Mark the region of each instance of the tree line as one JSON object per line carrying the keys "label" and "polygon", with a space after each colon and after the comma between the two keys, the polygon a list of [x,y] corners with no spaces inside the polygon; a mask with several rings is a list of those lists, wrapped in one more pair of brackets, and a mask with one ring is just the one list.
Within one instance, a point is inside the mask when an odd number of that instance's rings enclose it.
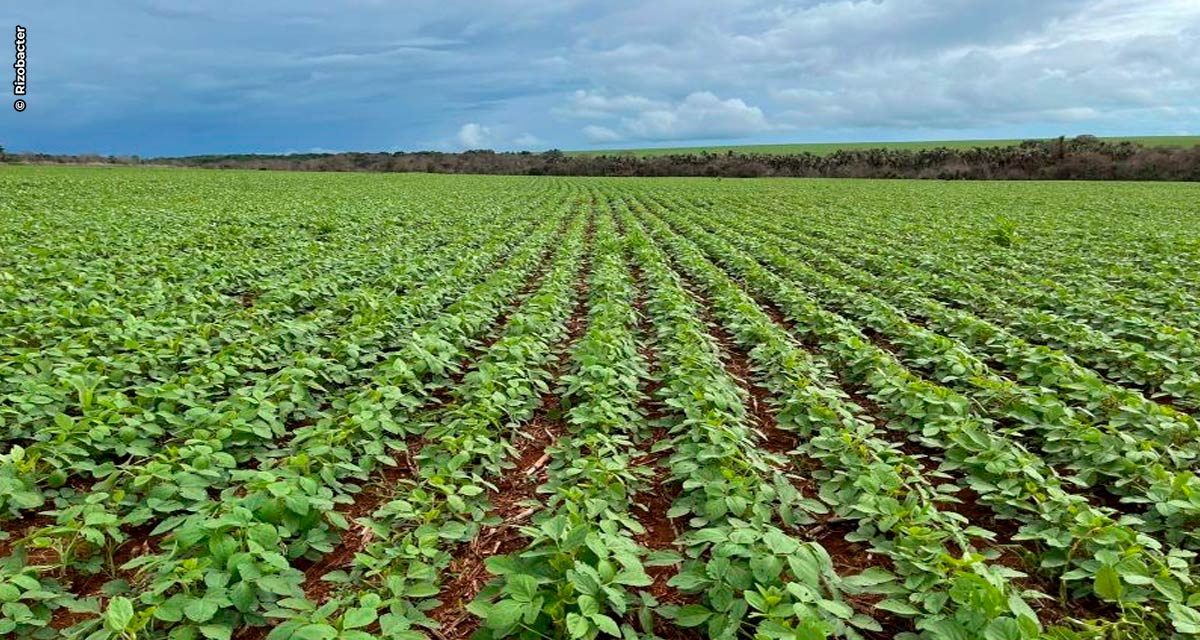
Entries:
{"label": "tree line", "polygon": [[429,151],[385,153],[334,153],[277,155],[247,154],[212,155],[142,159],[135,156],[59,155],[33,153],[0,155],[8,161],[35,163],[72,163],[273,170],[456,173],[522,175],[597,176],[814,177],[953,179],[1169,180],[1200,181],[1200,147],[1150,147],[1127,141],[1111,143],[1092,136],[1043,140],[1030,140],[1011,146],[960,148],[840,150],[829,154],[770,154],[735,152],[673,154],[640,157],[626,154],[577,156],[554,150],[543,152],[500,152],[477,150],[454,153]]}

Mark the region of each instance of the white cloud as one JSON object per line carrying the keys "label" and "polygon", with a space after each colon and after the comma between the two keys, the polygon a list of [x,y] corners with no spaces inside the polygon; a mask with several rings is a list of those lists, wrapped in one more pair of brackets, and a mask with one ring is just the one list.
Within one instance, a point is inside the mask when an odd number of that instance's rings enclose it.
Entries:
{"label": "white cloud", "polygon": [[584,127],[582,131],[587,140],[592,143],[613,142],[621,139],[621,135],[609,128],[596,125],[589,125]]}
{"label": "white cloud", "polygon": [[[878,130],[903,136],[930,129],[1020,132],[1027,130],[1106,130],[1110,133],[1167,132],[1196,123],[1174,120],[1163,111],[1198,105],[1200,70],[1192,61],[1200,58],[1200,3],[1193,0],[1020,0],[997,4],[981,0],[831,0],[800,3],[770,3],[743,0],[697,10],[664,0],[666,6],[621,8],[579,27],[588,37],[572,55],[578,65],[589,69],[591,85],[605,87],[605,93],[578,91],[568,101],[571,109],[630,137],[682,140],[708,130],[729,138],[803,128],[811,138],[825,131]],[[745,109],[727,103],[702,116],[676,105],[622,111],[633,96],[684,95],[699,88],[742,99]],[[760,108],[761,120],[749,110]],[[700,120],[708,126],[688,126]]]}
{"label": "white cloud", "polygon": [[543,144],[543,141],[539,138],[527,132],[514,139],[513,143],[519,147],[528,148]]}
{"label": "white cloud", "polygon": [[583,128],[582,133],[591,142],[609,142],[623,139],[644,140],[669,140],[737,138],[773,130],[761,108],[749,105],[740,98],[722,99],[710,91],[692,92],[681,101],[673,103],[635,95],[624,95],[609,97],[595,92],[577,91],[570,98],[570,109],[576,114],[589,114],[600,120],[608,120],[605,125],[593,124]]}
{"label": "white cloud", "polygon": [[614,114],[669,108],[668,103],[640,96],[630,95],[607,96],[597,91],[577,90],[570,96],[567,107],[555,109],[557,114],[570,117],[585,118],[600,118]]}
{"label": "white cloud", "polygon": [[690,94],[680,103],[664,109],[655,109],[644,111],[635,117],[621,120],[624,128],[637,137],[647,139],[668,140],[718,138],[736,138],[764,132],[771,129],[761,109],[747,104],[739,98],[721,99],[711,92],[703,91]]}
{"label": "white cloud", "polygon": [[458,142],[464,147],[471,149],[482,148],[487,145],[491,133],[489,128],[476,123],[469,123],[462,125],[457,135]]}

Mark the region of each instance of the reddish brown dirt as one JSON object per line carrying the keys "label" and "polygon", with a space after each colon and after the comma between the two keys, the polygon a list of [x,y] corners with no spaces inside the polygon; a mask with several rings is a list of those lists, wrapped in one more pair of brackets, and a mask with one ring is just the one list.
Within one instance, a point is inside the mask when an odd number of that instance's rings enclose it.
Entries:
{"label": "reddish brown dirt", "polygon": [[[662,461],[670,455],[669,451],[651,452],[658,443],[669,436],[666,426],[657,426],[638,448],[645,453],[632,461],[632,465],[652,467],[655,472],[647,487],[637,495],[638,506],[631,513],[646,532],[635,537],[636,543],[651,551],[673,550],[680,532],[689,528],[685,522],[667,517],[668,512],[680,493],[682,487],[672,481],[670,471]],[[630,275],[639,291],[633,303],[638,317],[637,331],[642,343],[639,347],[639,353],[648,366],[649,374],[642,387],[643,400],[638,407],[648,425],[658,425],[668,413],[658,394],[664,385],[661,378],[661,364],[656,347],[656,336],[646,310],[645,282],[642,271],[636,264],[630,264]],[[678,566],[645,567],[653,582],[647,590],[661,604],[685,605],[696,602],[695,596],[682,593],[667,584],[678,571]],[[667,640],[688,640],[703,637],[703,633],[696,629],[681,628],[658,616],[654,616],[652,633]],[[640,630],[640,623],[630,614],[625,621]],[[618,219],[618,228],[623,235],[625,228]]]}
{"label": "reddish brown dirt", "polygon": [[685,288],[699,303],[701,310],[701,316],[710,334],[720,347],[726,370],[745,393],[747,413],[755,427],[763,437],[762,446],[767,451],[787,457],[796,448],[797,440],[795,435],[780,429],[770,405],[770,392],[755,382],[755,375],[746,352],[737,345],[733,338],[714,317],[711,312],[712,305],[708,298],[689,282],[685,281]]}
{"label": "reddish brown dirt", "polygon": [[[506,475],[489,494],[493,514],[502,521],[499,525],[485,528],[473,541],[459,546],[447,571],[452,579],[441,588],[442,603],[427,615],[441,625],[436,635],[444,640],[468,639],[478,628],[480,620],[465,610],[467,606],[491,578],[485,567],[488,558],[520,550],[525,544],[518,527],[532,516],[536,509],[522,504],[534,499],[537,487],[546,480],[545,469],[550,457],[546,450],[565,430],[562,415],[561,399],[554,393],[544,395],[527,432],[530,437],[520,451],[515,468]],[[588,278],[591,268],[590,248],[594,246],[595,220],[590,213],[584,243],[586,248],[575,285],[576,295],[575,306],[566,324],[567,336],[557,349],[559,356],[553,368],[553,378],[557,378],[568,364],[570,347],[580,339],[587,327]]]}
{"label": "reddish brown dirt", "polygon": [[[646,531],[634,539],[642,546],[652,551],[672,549],[681,529],[687,530],[686,524],[681,527],[666,515],[681,492],[680,486],[672,482],[669,469],[661,462],[670,454],[666,450],[653,453],[647,453],[632,462],[636,465],[654,468],[654,475],[647,488],[638,495],[639,504],[633,515]],[[659,395],[662,385],[661,364],[656,347],[656,339],[646,311],[645,285],[641,269],[635,264],[630,266],[630,274],[638,290],[634,305],[638,317],[637,332],[641,338],[639,353],[648,366],[648,376],[642,387],[643,399],[638,409],[650,424],[658,423],[667,413]],[[659,602],[679,604],[688,601],[688,597],[666,584],[677,571],[677,567],[647,567],[647,572],[654,581],[649,590]],[[666,427],[659,427],[639,446],[642,451],[650,452],[661,441],[669,436]]]}
{"label": "reddish brown dirt", "polygon": [[[541,284],[546,273],[560,243],[556,242],[551,242],[541,255],[538,263],[528,280],[522,287],[515,297],[516,300],[524,300],[534,293]],[[501,337],[511,315],[520,305],[507,306],[493,324],[495,331],[486,337],[481,346],[481,351],[485,351]],[[561,238],[565,233],[571,218],[567,217],[560,224],[555,233],[555,238]]]}
{"label": "reddish brown dirt", "polygon": [[[655,346],[656,337],[645,308],[646,300],[642,270],[635,264],[630,264],[630,275],[638,290],[633,303],[637,318],[636,332],[640,337],[639,354],[647,365],[650,374],[641,389],[644,399],[639,408],[647,422],[654,423],[660,420],[664,414],[664,409],[658,395],[663,385],[661,377],[661,367]],[[654,440],[662,439],[663,435],[658,434]]]}
{"label": "reddish brown dirt", "polygon": [[[800,463],[809,468],[820,466],[816,462],[788,455],[798,447],[795,434],[781,430],[768,406],[769,391],[753,383],[753,374],[746,351],[736,346],[731,336],[718,324],[706,317],[712,335],[721,346],[729,372],[747,392],[750,399],[748,408],[755,424],[766,437],[763,448],[789,457],[792,464]],[[801,531],[804,536],[820,544],[830,556],[834,568],[839,575],[845,576],[857,574],[870,567],[892,568],[891,561],[884,556],[868,553],[869,548],[863,544],[846,540],[846,535],[854,530],[854,524],[848,520],[829,519],[824,522]],[[871,595],[846,596],[848,603],[857,611],[875,618],[886,629],[878,638],[890,638],[899,631],[914,631],[911,621],[885,611],[876,611],[874,605],[884,597]],[[797,478],[801,490],[810,495],[818,490],[810,477]],[[772,307],[767,314],[778,322],[784,318],[777,308]],[[707,299],[693,290],[692,294],[699,300],[706,311],[710,308]]]}
{"label": "reddish brown dirt", "polygon": [[[69,592],[80,598],[85,598],[101,596],[104,585],[110,581],[121,579],[133,584],[137,578],[135,572],[120,568],[136,556],[151,553],[165,536],[148,536],[154,525],[144,525],[126,531],[126,540],[113,551],[111,569],[106,565],[100,572],[90,575],[85,575],[69,567],[44,571],[42,575],[55,574]],[[27,549],[27,566],[58,567],[62,562],[55,549]],[[60,607],[53,612],[49,625],[54,629],[62,630],[94,615],[84,613],[74,613]],[[31,534],[40,527],[28,527],[24,535]],[[48,518],[43,527],[52,524]]]}
{"label": "reddish brown dirt", "polygon": [[[350,565],[355,555],[365,549],[373,538],[373,531],[356,521],[371,515],[385,502],[393,496],[400,481],[413,473],[414,465],[413,460],[421,445],[419,441],[408,441],[404,452],[395,467],[384,467],[375,481],[367,483],[351,503],[337,504],[333,510],[350,520],[350,528],[341,534],[341,540],[333,550],[316,560],[301,559],[294,562],[294,567],[304,572],[305,578],[301,585],[306,598],[320,604],[327,601],[335,587],[333,583],[322,580],[325,575]],[[274,625],[269,624],[264,626],[244,627],[235,633],[237,640],[259,640],[267,635]]]}
{"label": "reddish brown dirt", "polygon": [[864,325],[860,325],[859,328],[863,335],[879,349],[888,353],[900,360],[899,354],[903,352],[903,348],[898,348],[890,339],[890,338],[871,327]]}
{"label": "reddish brown dirt", "polygon": [[[831,557],[835,571],[842,577],[858,574],[872,566],[894,571],[892,560],[883,555],[870,553],[867,545],[846,540],[846,536],[856,528],[853,522],[843,519],[831,518],[804,531],[805,536],[821,545]],[[865,632],[867,637],[883,640],[903,631],[914,631],[912,621],[887,611],[876,610],[875,605],[885,596],[869,594],[845,595],[846,602],[856,611],[872,617],[878,621],[883,628],[882,632]]]}
{"label": "reddish brown dirt", "polygon": [[[998,556],[991,562],[1026,573],[1028,577],[1013,582],[1020,587],[1040,591],[1052,597],[1030,600],[1030,605],[1038,614],[1043,624],[1050,625],[1070,617],[1081,618],[1112,619],[1115,614],[1103,603],[1091,598],[1064,603],[1058,599],[1058,581],[1037,571],[1036,564],[1026,560],[1037,556],[1036,544],[1028,542],[1013,542],[1012,537],[1020,527],[1014,520],[997,519],[991,508],[979,502],[977,493],[964,487],[958,493],[961,504],[939,503],[939,508],[961,514],[973,524],[998,534],[995,542],[982,539],[973,540],[974,546],[981,551],[995,552]],[[831,555],[839,574],[850,575],[872,566],[891,567],[890,559],[867,554],[864,545],[845,541],[848,523],[828,522],[808,530]],[[849,599],[856,610],[873,615],[884,628],[883,632],[865,634],[873,638],[890,638],[900,631],[913,631],[911,621],[886,612],[871,611],[881,596],[856,596]],[[863,394],[860,389],[844,380],[837,371],[833,371],[838,384],[867,414],[858,416],[879,424],[886,424],[886,411],[874,401]],[[756,301],[772,320],[800,339],[803,347],[812,353],[819,354],[821,345],[810,336],[798,331],[773,302],[755,296]],[[882,429],[878,432],[909,455],[938,464],[942,453],[905,438],[898,432]],[[864,328],[864,336],[880,349],[894,355],[899,352],[896,346],[885,336],[869,328]],[[985,363],[1002,376],[1006,370],[1002,363],[984,359]],[[944,484],[946,480],[931,478],[931,485]],[[921,319],[912,319],[919,324]]]}
{"label": "reddish brown dirt", "polygon": [[17,541],[44,527],[52,525],[54,521],[53,517],[36,513],[31,513],[21,518],[0,524],[0,528],[8,537],[0,541],[0,558],[9,556],[12,552]]}
{"label": "reddish brown dirt", "polygon": [[[64,630],[87,619],[94,618],[94,614],[80,612],[78,613],[69,611],[64,606],[54,611],[48,626],[53,629],[60,631]],[[102,598],[102,608],[104,599],[106,598]]]}
{"label": "reddish brown dirt", "polygon": [[[373,536],[369,528],[353,523],[351,528],[343,537],[343,544],[313,563],[302,560],[295,564],[305,572],[306,577],[302,587],[307,598],[318,603],[326,602],[335,586],[331,583],[321,580],[322,577],[349,564],[357,553],[366,548]],[[399,480],[416,470],[413,462],[422,445],[421,441],[408,442],[408,450],[403,464],[385,469],[381,482],[364,489],[351,504],[338,505],[337,510],[352,520],[369,516],[387,499],[391,497]],[[463,377],[468,362],[464,361],[464,366],[451,376],[452,383],[434,391],[435,407],[445,407],[455,401],[451,391]],[[244,627],[236,636],[238,640],[259,640],[268,634],[272,625],[257,627]],[[469,576],[478,576],[483,570],[482,555],[475,570],[454,573],[464,580]],[[539,451],[533,443],[522,449],[522,461],[518,466],[525,464],[525,458],[531,455],[539,455]],[[509,498],[504,494],[503,490],[490,492],[501,501],[517,502],[519,498]],[[454,555],[459,559],[470,545],[463,544]],[[451,586],[443,589],[458,594],[460,589]],[[471,592],[472,599],[482,583]],[[484,350],[486,346],[476,350],[476,355]],[[483,549],[481,544],[473,550]],[[469,597],[460,604],[470,602]],[[489,339],[494,342],[499,336]],[[537,417],[532,425],[537,425]]]}
{"label": "reddish brown dirt", "polygon": [[248,308],[252,307],[257,299],[263,292],[256,289],[248,289],[246,290],[228,290],[220,292],[227,296],[236,299],[243,308]]}
{"label": "reddish brown dirt", "polygon": [[442,604],[428,614],[442,625],[438,632],[440,638],[467,638],[478,628],[478,622],[465,608],[491,578],[486,569],[486,559],[520,550],[526,543],[518,530],[536,510],[522,504],[534,498],[538,485],[545,480],[545,467],[549,459],[545,449],[563,432],[563,425],[557,417],[559,400],[551,395],[543,398],[543,404],[529,426],[528,432],[532,437],[520,451],[516,466],[497,485],[496,490],[489,492],[493,515],[501,519],[499,524],[485,528],[471,541],[459,546],[446,573],[453,578],[441,588]]}
{"label": "reddish brown dirt", "polygon": [[371,529],[355,521],[360,518],[368,517],[394,495],[398,483],[404,478],[410,476],[413,470],[412,457],[419,444],[413,442],[398,466],[383,468],[380,480],[366,486],[355,498],[354,503],[337,505],[336,510],[352,522],[350,528],[342,534],[342,540],[335,549],[304,569],[305,577],[302,587],[307,598],[319,604],[328,600],[333,584],[320,579],[329,573],[349,565],[356,554],[364,550],[373,538]]}
{"label": "reddish brown dirt", "polygon": [[743,350],[736,345],[731,337],[720,325],[709,321],[709,332],[721,346],[727,371],[744,391],[748,399],[746,407],[754,425],[764,438],[761,444],[765,450],[787,457],[796,448],[797,440],[795,435],[780,429],[770,403],[771,392],[754,382],[755,377],[749,359]]}
{"label": "reddish brown dirt", "polygon": [[[785,455],[797,448],[797,437],[793,434],[779,429],[773,415],[764,409],[765,418],[760,415],[758,407],[765,406],[764,399],[770,396],[767,390],[751,382],[753,378],[746,353],[735,345],[731,337],[718,325],[710,321],[711,332],[721,345],[732,373],[749,392],[751,399],[751,413],[760,429],[768,436],[763,448]],[[830,556],[835,571],[842,576],[855,575],[871,567],[893,568],[890,559],[878,554],[871,554],[867,545],[846,540],[846,535],[855,530],[855,524],[848,520],[830,518],[801,532],[805,537],[820,544]],[[902,631],[915,631],[911,621],[886,611],[876,611],[875,606],[884,596],[863,594],[846,597],[847,602],[858,612],[875,618],[885,630],[880,634],[866,633],[867,637],[889,638]],[[777,306],[755,299],[768,317],[794,335],[791,324]],[[817,487],[810,477],[801,477],[798,483],[805,494],[816,494]],[[866,398],[858,399],[851,395],[864,409],[879,408]],[[809,468],[820,466],[815,460],[800,460]],[[802,345],[812,353],[817,353],[814,346]],[[772,442],[785,442],[785,447],[772,446]],[[708,300],[693,292],[706,306]]]}
{"label": "reddish brown dirt", "polygon": [[[672,481],[670,470],[662,461],[670,455],[667,451],[651,452],[657,443],[669,436],[665,427],[659,427],[638,447],[645,453],[631,461],[631,466],[642,466],[652,468],[654,473],[646,488],[638,493],[632,515],[644,529],[644,533],[634,536],[635,542],[651,551],[670,550],[675,549],[675,541],[681,532],[688,529],[687,523],[666,516],[674,502],[680,496],[681,486]],[[677,573],[678,566],[646,567],[646,573],[654,580],[648,591],[662,604],[683,604],[695,601],[693,597],[681,593],[666,583]],[[660,402],[647,395],[642,410],[649,414],[661,415],[663,409]]]}
{"label": "reddish brown dirt", "polygon": [[[681,519],[670,519],[667,514],[680,492],[680,486],[671,481],[669,470],[658,463],[666,456],[665,452],[647,455],[645,464],[656,465],[656,472],[647,489],[637,495],[639,504],[632,514],[645,530],[643,534],[635,536],[635,542],[651,551],[676,550],[675,541],[681,532],[689,528]],[[697,602],[696,596],[682,593],[667,583],[678,573],[679,566],[647,566],[646,572],[654,582],[646,589],[662,605],[685,605]],[[677,640],[703,637],[697,630],[678,627],[658,616],[654,616],[654,634],[667,640]],[[647,441],[647,449],[666,435],[665,429],[657,429],[654,438]],[[640,628],[640,623],[629,615],[626,620],[636,628]]]}
{"label": "reddish brown dirt", "polygon": [[[687,529],[686,523],[681,525],[666,516],[679,493],[679,485],[671,486],[668,472],[664,469],[660,469],[648,490],[638,495],[639,507],[632,513],[646,532],[635,537],[638,544],[652,551],[673,550],[680,531]],[[692,598],[681,593],[666,583],[678,572],[678,567],[672,566],[646,567],[647,572],[654,581],[649,588],[650,593],[662,604],[680,604],[692,601]]]}
{"label": "reddish brown dirt", "polygon": [[[765,436],[764,449],[787,456],[792,465],[800,464],[807,468],[819,466],[815,461],[798,459],[787,455],[797,447],[797,440],[794,434],[781,430],[768,406],[769,391],[753,383],[754,377],[746,352],[737,346],[730,335],[710,316],[711,305],[706,296],[685,282],[685,287],[700,304],[702,318],[709,327],[709,332],[721,347],[727,370],[746,392],[749,399],[747,409],[755,425]],[[846,541],[845,537],[853,528],[853,523],[843,520],[831,519],[801,532],[809,539],[819,542],[829,555],[838,575],[854,575],[871,566],[891,567],[890,559],[869,552],[864,544]],[[867,633],[867,637],[889,638],[902,631],[913,631],[912,622],[888,612],[876,611],[874,606],[883,596],[861,595],[847,597],[848,603],[857,611],[875,618],[885,628],[882,634]],[[772,304],[764,305],[756,299],[769,317],[793,334],[791,325],[780,310]],[[810,477],[798,478],[800,489],[810,495],[816,491],[815,484]],[[816,345],[803,345],[811,352],[817,352]]]}
{"label": "reddish brown dirt", "polygon": [[[871,424],[885,426],[876,430],[876,435],[898,446],[901,451],[915,459],[922,470],[926,465],[922,460],[931,460],[936,462],[941,460],[941,452],[931,449],[904,437],[898,432],[887,428],[886,410],[874,400],[866,395],[860,387],[847,381],[838,371],[832,370],[833,380],[842,391],[858,409],[853,411],[856,417]],[[811,337],[796,330],[793,323],[786,319],[773,302],[755,298],[757,303],[772,310],[772,318],[778,318],[777,323],[798,339],[800,345],[811,354],[820,356],[820,347]]]}

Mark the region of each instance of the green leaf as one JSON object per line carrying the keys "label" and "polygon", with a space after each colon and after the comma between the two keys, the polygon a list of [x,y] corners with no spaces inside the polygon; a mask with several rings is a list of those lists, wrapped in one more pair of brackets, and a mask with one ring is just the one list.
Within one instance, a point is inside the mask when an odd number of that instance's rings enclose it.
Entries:
{"label": "green leaf", "polygon": [[817,605],[841,619],[848,620],[854,615],[853,609],[844,603],[839,601],[827,600],[822,599],[817,601]]}
{"label": "green leaf", "polygon": [[337,637],[338,633],[337,629],[330,625],[326,624],[307,624],[293,632],[292,638],[299,640],[331,640]]}
{"label": "green leaf", "polygon": [[537,594],[538,588],[537,580],[531,576],[523,574],[515,574],[507,577],[504,587],[504,592],[513,597],[514,600],[527,603],[533,601]]}
{"label": "green leaf", "polygon": [[184,606],[184,613],[188,619],[198,623],[208,622],[215,615],[219,608],[215,602],[201,598],[194,598]]}
{"label": "green leaf", "polygon": [[930,634],[931,640],[975,640],[963,627],[960,623],[952,619],[943,618],[932,621],[922,626]]}
{"label": "green leaf", "polygon": [[183,619],[183,607],[189,597],[181,594],[177,594],[172,596],[156,607],[154,611],[154,618],[168,622],[178,622]]}
{"label": "green leaf", "polygon": [[1173,602],[1168,605],[1171,620],[1175,629],[1181,633],[1190,634],[1200,634],[1200,611],[1184,604]]}
{"label": "green leaf", "polygon": [[422,598],[431,597],[437,595],[440,591],[439,587],[431,583],[426,582],[422,583],[412,584],[406,586],[403,591],[404,595],[414,598]]}
{"label": "green leaf", "polygon": [[31,576],[23,574],[15,574],[8,577],[11,582],[21,588],[27,590],[36,590],[40,588],[40,582],[35,578]]}
{"label": "green leaf", "polygon": [[675,621],[679,626],[686,627],[694,627],[704,623],[711,616],[713,612],[700,605],[691,604],[680,608],[676,613]]}
{"label": "green leaf", "polygon": [[813,617],[812,619],[802,620],[798,625],[795,631],[794,640],[828,640],[831,632],[827,625],[823,624],[821,620]]}
{"label": "green leaf", "polygon": [[914,616],[920,613],[918,609],[909,603],[899,600],[889,598],[881,601],[874,606],[876,608],[891,612],[905,616]]}
{"label": "green leaf", "polygon": [[218,624],[207,624],[200,627],[201,634],[212,640],[230,640],[232,633],[232,628],[226,625]]}
{"label": "green leaf", "polygon": [[440,536],[444,538],[457,541],[464,539],[468,530],[466,525],[461,522],[455,521],[448,521],[441,527]]}
{"label": "green leaf", "polygon": [[285,506],[289,511],[302,516],[309,514],[310,509],[310,505],[307,497],[302,495],[293,494],[289,494],[283,498]]}
{"label": "green leaf", "polygon": [[115,633],[119,633],[123,632],[132,620],[134,615],[134,610],[132,601],[125,597],[118,596],[111,600],[105,612],[104,618],[106,628]]}
{"label": "green leaf", "polygon": [[991,621],[984,631],[984,640],[1023,640],[1020,626],[1015,619],[1008,618],[999,618]]}
{"label": "green leaf", "polygon": [[1033,626],[1040,628],[1037,614],[1024,600],[1020,595],[1014,592],[1010,594],[1008,599],[1009,609],[1018,619],[1026,618],[1028,623],[1032,623]]}
{"label": "green leaf", "polygon": [[658,550],[650,553],[645,557],[644,566],[668,566],[676,564],[680,562],[682,558],[679,554],[673,551],[665,550]]}
{"label": "green leaf", "polygon": [[797,552],[787,556],[788,565],[794,575],[797,584],[802,584],[812,588],[818,588],[820,580],[820,568],[814,556],[805,549],[804,552]]}
{"label": "green leaf", "polygon": [[754,574],[755,580],[765,585],[779,578],[779,574],[784,572],[784,558],[766,554],[758,554],[750,558],[750,572]]}
{"label": "green leaf", "polygon": [[580,595],[577,602],[581,614],[585,616],[591,616],[600,612],[600,608],[598,602],[594,597],[587,595]]}
{"label": "green leaf", "polygon": [[257,601],[257,595],[256,590],[253,585],[248,582],[239,582],[229,591],[229,597],[235,608],[242,612],[248,612],[252,610]]}
{"label": "green leaf", "polygon": [[887,570],[877,567],[870,567],[861,573],[856,575],[847,577],[843,581],[845,585],[861,588],[875,586],[888,583],[896,580],[896,576]]}
{"label": "green leaf", "polygon": [[257,579],[257,584],[260,588],[275,594],[283,596],[295,595],[298,590],[292,583],[277,575],[268,575]]}
{"label": "green leaf", "polygon": [[20,599],[21,591],[15,585],[6,583],[0,583],[0,602],[14,602]]}
{"label": "green leaf", "polygon": [[772,552],[777,554],[786,555],[794,553],[800,546],[799,542],[777,529],[772,528],[764,535],[763,539],[765,543]]}
{"label": "green leaf", "polygon": [[489,572],[495,575],[505,575],[519,571],[519,565],[509,556],[493,556],[485,559],[485,566]]}
{"label": "green leaf", "polygon": [[616,622],[609,616],[602,614],[597,614],[592,616],[591,615],[591,620],[596,623],[597,627],[603,632],[613,636],[619,637],[621,635],[620,630]]}
{"label": "green leaf", "polygon": [[712,558],[705,566],[705,571],[710,578],[717,581],[724,577],[728,572],[731,565],[731,560],[727,557],[716,556]]}
{"label": "green leaf", "polygon": [[642,567],[638,566],[634,566],[621,571],[614,577],[613,581],[618,584],[630,586],[639,586],[643,587],[653,585],[653,580],[647,575]]}
{"label": "green leaf", "polygon": [[1153,584],[1155,589],[1170,601],[1178,602],[1184,600],[1184,593],[1182,588],[1178,582],[1170,577],[1164,577],[1160,576],[1153,579]]}
{"label": "green leaf", "polygon": [[1097,572],[1094,581],[1094,590],[1099,597],[1112,601],[1119,601],[1123,593],[1123,588],[1119,574],[1115,568],[1110,565],[1103,565]]}
{"label": "green leaf", "polygon": [[668,586],[672,586],[687,592],[694,591],[713,582],[704,575],[691,571],[678,573],[668,581]]}
{"label": "green leaf", "polygon": [[486,616],[486,627],[496,630],[502,630],[515,625],[522,615],[527,604],[510,599],[502,599],[488,608]]}
{"label": "green leaf", "polygon": [[591,628],[591,624],[588,619],[581,615],[573,612],[569,612],[566,617],[567,630],[572,638],[582,638],[588,635]]}
{"label": "green leaf", "polygon": [[377,619],[377,614],[376,610],[367,607],[351,608],[344,614],[342,624],[343,629],[350,629],[364,627],[369,625]]}

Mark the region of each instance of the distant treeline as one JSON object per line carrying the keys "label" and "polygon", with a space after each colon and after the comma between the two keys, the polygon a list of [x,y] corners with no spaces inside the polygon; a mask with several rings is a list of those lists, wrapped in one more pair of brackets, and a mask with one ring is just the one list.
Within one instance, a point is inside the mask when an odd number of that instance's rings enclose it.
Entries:
{"label": "distant treeline", "polygon": [[664,155],[641,157],[626,155],[572,156],[556,150],[536,153],[477,150],[457,153],[429,152],[301,154],[281,155],[216,155],[145,159],[134,157],[66,156],[40,154],[10,154],[7,159],[33,163],[150,164],[160,166],[276,170],[406,172],[580,176],[825,177],[865,178],[1163,180],[1200,181],[1200,147],[1147,147],[1131,142],[1107,142],[1092,136],[1046,140],[1029,140],[1017,145],[966,149],[938,148],[915,150],[889,149],[842,150],[822,155],[803,153],[783,155],[732,152]]}

